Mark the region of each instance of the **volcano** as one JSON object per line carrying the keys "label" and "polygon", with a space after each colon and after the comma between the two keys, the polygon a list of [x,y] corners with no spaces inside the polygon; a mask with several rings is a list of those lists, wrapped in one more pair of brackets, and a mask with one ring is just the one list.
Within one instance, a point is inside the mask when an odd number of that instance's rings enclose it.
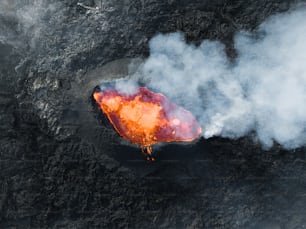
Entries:
{"label": "volcano", "polygon": [[[144,80],[135,92],[128,92],[107,85],[93,90],[100,82],[112,81],[132,75],[149,56],[149,41],[157,35],[181,31],[190,45],[197,47],[203,40],[220,41],[224,45],[221,51],[210,48],[211,56],[224,50],[232,65],[236,63],[235,58],[239,55],[234,44],[236,32],[243,31],[252,32],[270,16],[288,11],[293,7],[305,7],[301,0],[264,0],[252,1],[148,0],[0,0],[0,228],[108,228],[112,229],[137,228],[155,229],[160,228],[302,228],[306,225],[305,209],[306,171],[306,149],[302,147],[291,151],[276,145],[266,150],[253,140],[253,135],[235,139],[216,137],[208,139],[201,138],[191,144],[171,144],[165,143],[158,147],[159,142],[190,140],[198,137],[198,126],[193,116],[199,121],[204,119],[196,112],[199,105],[206,109],[207,103],[188,104],[175,100],[174,96]],[[106,104],[103,98],[119,96],[120,101],[127,103],[126,109],[134,106],[141,110],[149,103],[149,116],[143,116],[143,122],[150,134],[140,133],[129,122],[134,116],[118,120],[119,113],[108,113],[110,120],[98,104],[99,110],[94,109],[92,96],[96,91],[98,100]],[[133,145],[146,147],[153,145],[159,159],[149,164]],[[199,77],[191,72],[193,65],[180,63],[173,66],[177,69],[186,68],[186,78]],[[180,114],[184,114],[192,120],[187,121],[187,136],[175,135],[185,133]],[[213,83],[201,89],[203,100],[209,99],[207,91],[215,89]],[[100,117],[103,111],[110,129],[101,124]],[[177,90],[176,78],[179,74],[174,74],[170,89]],[[155,128],[161,120],[166,123],[163,132]],[[160,72],[155,73],[162,85],[166,80]],[[246,33],[259,39],[266,34],[260,33],[252,34]],[[231,83],[227,76],[223,74],[225,83]],[[180,111],[171,117],[174,107]],[[295,102],[290,97],[285,100],[290,104]],[[270,56],[278,56],[275,48]],[[172,55],[173,59],[179,59],[181,55]],[[133,143],[125,144],[121,137]],[[137,140],[130,137],[137,132]],[[192,96],[197,87],[189,91]],[[166,110],[165,103],[173,107]],[[193,60],[196,56],[190,55],[188,59]],[[268,59],[261,59],[264,66]],[[146,122],[154,115],[153,122]],[[299,22],[303,25],[304,21],[302,16]],[[286,70],[280,67],[279,74]],[[174,49],[183,46],[169,46]],[[283,129],[290,133],[293,129]],[[185,110],[185,105],[192,114]],[[288,106],[288,113],[293,113]]]}

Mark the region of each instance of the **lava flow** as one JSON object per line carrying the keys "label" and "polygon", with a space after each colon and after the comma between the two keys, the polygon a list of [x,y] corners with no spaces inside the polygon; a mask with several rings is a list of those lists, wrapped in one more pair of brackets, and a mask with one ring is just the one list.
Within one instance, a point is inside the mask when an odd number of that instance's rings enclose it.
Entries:
{"label": "lava flow", "polygon": [[147,160],[155,160],[152,156],[152,145],[161,142],[187,142],[195,140],[201,133],[201,128],[193,115],[188,111],[177,105],[160,93],[155,93],[144,87],[139,87],[135,93],[131,94],[127,94],[117,91],[114,87],[108,88],[100,88],[93,93],[93,97],[120,136],[128,140],[133,143],[141,146],[143,152],[146,156]]}

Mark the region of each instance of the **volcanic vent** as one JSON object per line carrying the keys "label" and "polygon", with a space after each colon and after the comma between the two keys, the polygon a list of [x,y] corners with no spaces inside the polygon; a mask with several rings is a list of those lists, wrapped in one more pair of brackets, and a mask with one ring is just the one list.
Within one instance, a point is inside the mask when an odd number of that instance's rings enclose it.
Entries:
{"label": "volcanic vent", "polygon": [[[239,39],[239,48],[234,41],[236,32],[242,30],[254,30],[269,15],[288,9],[290,3],[295,4],[297,0],[221,1],[142,1],[136,0],[126,1],[103,0],[103,8],[99,4],[100,0],[33,0],[1,0],[0,5],[0,121],[1,125],[0,138],[0,228],[207,228],[301,228],[305,223],[305,197],[306,177],[305,148],[295,149],[292,153],[276,145],[264,153],[260,145],[246,137],[237,139],[235,137],[244,136],[253,125],[246,125],[249,120],[259,128],[261,140],[277,139],[279,143],[289,143],[286,133],[290,134],[294,140],[304,141],[300,131],[303,127],[305,98],[301,94],[306,84],[297,80],[298,90],[288,90],[293,81],[272,80],[262,70],[284,74],[286,69],[294,70],[293,80],[301,78],[306,71],[301,71],[296,68],[305,66],[305,36],[298,36],[297,31],[305,32],[305,13],[301,12],[296,20],[286,18],[279,24],[270,24],[268,32],[260,32],[247,37],[270,42],[263,45],[248,39]],[[125,58],[147,58],[149,54],[148,42],[159,33],[164,34],[181,30],[187,38],[187,43],[168,39],[174,45],[184,51],[194,50],[204,40],[223,41],[225,49],[208,45],[202,61],[194,62],[199,53],[189,52],[190,55],[172,55],[160,45],[150,52],[159,62],[152,58],[145,66],[142,76],[152,80],[142,79],[148,89],[160,93],[191,112],[201,124],[203,136],[207,136],[206,130],[213,129],[212,135],[227,137],[232,133],[235,140],[216,137],[198,141],[192,147],[166,143],[159,151],[155,146],[154,151],[159,153],[156,163],[146,163],[137,149],[123,144],[115,131],[106,130],[95,118],[88,99],[96,85],[103,81],[130,76]],[[220,93],[220,89],[232,88],[241,82],[254,93],[254,84],[244,78],[257,80],[257,89],[261,89],[267,96],[259,97],[244,90],[240,94]],[[234,71],[223,64],[217,66],[212,64],[223,50],[232,57],[237,54]],[[272,31],[284,32],[286,34],[274,33],[281,43],[263,37]],[[252,99],[259,106],[249,110],[240,108],[252,108],[245,98]],[[93,8],[99,6],[99,10],[89,10],[79,6],[78,2]],[[283,38],[299,38],[298,42],[288,42]],[[286,44],[282,52],[276,52],[281,44]],[[200,91],[193,89],[199,82],[202,86]],[[167,89],[167,81],[173,90],[171,95]],[[266,115],[269,119],[249,119]],[[173,63],[173,70],[164,66],[168,63]],[[183,97],[181,101],[176,99],[176,92]],[[202,108],[206,109],[205,116],[200,116]],[[252,111],[246,116],[240,115],[244,111]],[[278,88],[278,82],[283,82],[285,87]],[[165,37],[160,37],[160,44],[164,44]],[[273,91],[263,85],[275,86]],[[196,103],[192,102],[191,98],[197,98]],[[250,57],[249,63],[243,56]],[[290,92],[288,97],[282,92]],[[199,80],[197,84],[191,78]]]}
{"label": "volcanic vent", "polygon": [[[162,142],[190,142],[198,138],[202,132],[200,126],[193,115],[188,111],[171,101],[165,96],[159,93],[155,93],[145,87],[141,87],[134,84],[131,91],[131,82],[114,81],[116,82],[108,82],[96,87],[93,93],[93,98],[120,136],[128,140],[132,143],[141,146],[142,151],[148,160],[155,160],[152,156],[152,145]],[[123,87],[126,82],[127,87]]]}

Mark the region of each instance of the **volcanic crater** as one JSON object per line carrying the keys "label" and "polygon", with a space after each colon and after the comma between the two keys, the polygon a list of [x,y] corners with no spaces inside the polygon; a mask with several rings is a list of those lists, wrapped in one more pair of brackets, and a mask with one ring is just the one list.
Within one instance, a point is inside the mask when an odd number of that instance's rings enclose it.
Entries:
{"label": "volcanic crater", "polygon": [[[305,212],[305,189],[306,185],[305,148],[301,147],[292,151],[286,150],[276,143],[269,151],[252,140],[252,134],[238,139],[215,137],[206,140],[202,138],[192,144],[165,144],[155,148],[158,159],[153,163],[148,163],[139,152],[138,148],[120,138],[112,128],[107,127],[107,119],[101,124],[101,113],[93,106],[92,95],[94,88],[102,82],[126,77],[136,71],[149,54],[148,43],[155,34],[181,31],[185,34],[188,42],[197,45],[204,39],[223,41],[229,59],[234,59],[238,55],[233,44],[233,37],[236,32],[242,30],[252,31],[270,15],[286,11],[293,7],[300,6],[302,1],[290,0],[230,1],[226,0],[214,1],[157,1],[69,0],[35,1],[15,0],[0,2],[0,129],[0,228],[299,228],[306,223]],[[85,9],[77,3],[90,7]]]}

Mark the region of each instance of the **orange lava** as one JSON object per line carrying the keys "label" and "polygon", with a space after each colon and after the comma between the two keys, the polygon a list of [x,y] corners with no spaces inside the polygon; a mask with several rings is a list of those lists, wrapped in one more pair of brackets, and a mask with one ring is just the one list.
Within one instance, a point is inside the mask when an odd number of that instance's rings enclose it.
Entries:
{"label": "orange lava", "polygon": [[145,155],[151,155],[152,151],[151,146],[159,142],[171,142],[175,141],[180,142],[187,142],[195,140],[201,133],[201,128],[193,115],[188,111],[172,102],[163,95],[159,93],[155,93],[144,87],[139,87],[137,92],[129,95],[119,92],[113,88],[94,92],[93,97],[109,120],[119,135],[133,143],[141,146]]}

